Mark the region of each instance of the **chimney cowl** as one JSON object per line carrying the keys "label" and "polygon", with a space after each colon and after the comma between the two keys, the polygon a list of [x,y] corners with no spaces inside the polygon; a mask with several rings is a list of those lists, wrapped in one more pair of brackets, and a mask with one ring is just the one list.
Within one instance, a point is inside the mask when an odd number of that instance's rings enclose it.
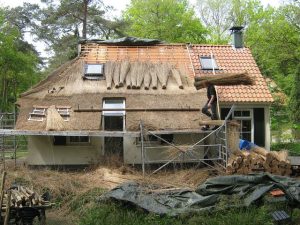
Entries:
{"label": "chimney cowl", "polygon": [[233,36],[233,46],[236,48],[242,48],[244,47],[243,38],[243,33],[242,31],[244,27],[242,26],[234,26],[229,29],[230,31],[231,29],[231,33]]}

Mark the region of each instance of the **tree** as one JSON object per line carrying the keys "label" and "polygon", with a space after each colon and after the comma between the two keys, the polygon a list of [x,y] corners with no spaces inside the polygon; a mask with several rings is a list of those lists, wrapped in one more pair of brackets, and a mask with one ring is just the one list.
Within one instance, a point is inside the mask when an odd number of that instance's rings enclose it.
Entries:
{"label": "tree", "polygon": [[61,0],[57,1],[47,0],[42,0],[43,3],[46,3],[46,7],[41,8],[40,13],[36,17],[40,24],[36,30],[36,34],[39,40],[46,42],[49,47],[48,51],[52,51],[53,55],[51,62],[54,67],[77,56],[77,44],[80,39],[85,39],[93,37],[100,38],[106,38],[117,37],[122,35],[120,28],[123,24],[122,21],[105,19],[106,14],[111,8],[104,5],[101,0]]}
{"label": "tree", "polygon": [[298,129],[300,129],[300,87],[300,62],[299,62],[296,73],[294,77],[293,87],[291,93],[290,104],[291,114],[291,118],[294,123],[294,124],[298,125]]}
{"label": "tree", "polygon": [[193,10],[189,6],[187,0],[132,0],[130,4],[123,14],[123,17],[128,24],[125,30],[126,35],[147,38],[152,38],[159,39],[171,42],[205,42],[206,35],[207,31],[196,16]]}
{"label": "tree", "polygon": [[20,34],[18,30],[4,18],[4,14],[3,10],[0,10],[0,81],[1,79],[0,88],[0,94],[1,92],[0,100],[1,104],[0,107],[0,111],[11,111],[16,100],[19,94],[27,89],[36,82],[39,78],[37,71],[39,61],[35,51],[33,51],[33,47],[27,43],[23,41]]}

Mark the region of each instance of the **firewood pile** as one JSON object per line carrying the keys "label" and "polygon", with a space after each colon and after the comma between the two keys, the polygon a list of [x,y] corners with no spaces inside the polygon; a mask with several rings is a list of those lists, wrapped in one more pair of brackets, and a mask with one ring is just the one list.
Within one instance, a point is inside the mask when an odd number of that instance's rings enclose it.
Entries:
{"label": "firewood pile", "polygon": [[230,174],[238,173],[239,174],[247,174],[253,172],[267,172],[278,175],[287,176],[291,175],[292,171],[290,162],[288,159],[288,152],[284,150],[280,151],[267,151],[266,149],[256,146],[249,151],[235,151],[231,156],[228,161],[227,168],[227,173]]}
{"label": "firewood pile", "polygon": [[[11,188],[10,191],[11,198],[10,202],[11,207],[17,208],[28,207],[38,207],[36,206],[43,207],[51,207],[51,203],[49,201],[45,201],[42,197],[42,196],[30,189],[30,188],[22,186],[16,186],[18,187]],[[7,199],[9,195],[5,194],[3,199]],[[3,201],[6,202],[6,200]]]}

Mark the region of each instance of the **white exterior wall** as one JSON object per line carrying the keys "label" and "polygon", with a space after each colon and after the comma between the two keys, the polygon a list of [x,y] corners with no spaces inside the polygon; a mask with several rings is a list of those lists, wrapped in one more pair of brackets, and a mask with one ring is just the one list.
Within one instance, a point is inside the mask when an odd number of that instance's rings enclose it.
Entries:
{"label": "white exterior wall", "polygon": [[28,136],[28,146],[29,154],[27,158],[28,165],[85,165],[94,163],[98,162],[101,157],[102,153],[102,148],[101,139],[96,137],[90,137],[90,143],[83,145],[53,145],[53,141],[52,137],[48,136]]}
{"label": "white exterior wall", "polygon": [[[145,157],[147,162],[151,161],[156,163],[160,163],[164,162],[173,158],[177,155],[176,149],[167,144],[165,145],[157,145],[153,144],[149,145],[150,144],[145,143]],[[124,140],[124,164],[141,164],[142,162],[141,148],[141,144],[137,142],[137,138],[126,137]],[[193,145],[203,137],[203,134],[196,134],[176,135],[175,133],[173,141],[175,145],[184,149],[188,147],[188,145]],[[199,158],[203,158],[204,152],[203,147],[195,147],[195,155]],[[176,161],[184,160],[188,161],[189,158],[181,158]],[[202,145],[204,143],[199,143]],[[151,147],[153,148],[146,148]]]}
{"label": "white exterior wall", "polygon": [[[237,110],[238,109],[247,109],[260,108],[264,108],[264,112],[265,132],[265,146],[262,146],[266,148],[264,149],[270,150],[271,136],[270,119],[270,105],[260,104],[235,104]],[[231,108],[232,105],[224,104],[220,103],[220,108]]]}

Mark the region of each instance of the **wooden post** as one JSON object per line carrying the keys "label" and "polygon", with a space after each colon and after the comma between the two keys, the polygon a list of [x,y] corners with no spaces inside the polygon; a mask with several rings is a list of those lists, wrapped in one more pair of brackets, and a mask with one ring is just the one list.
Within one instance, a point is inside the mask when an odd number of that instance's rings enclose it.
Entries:
{"label": "wooden post", "polygon": [[6,208],[6,212],[5,216],[4,225],[8,225],[9,223],[10,206],[11,202],[11,192],[9,189],[8,194],[8,196]]}
{"label": "wooden post", "polygon": [[144,145],[144,140],[143,127],[143,123],[141,119],[140,124],[140,128],[141,144],[141,154],[142,166],[143,178],[145,175],[145,160]]}
{"label": "wooden post", "polygon": [[[6,171],[3,171],[1,182],[0,193],[1,194],[0,197],[0,205],[2,208],[3,203],[4,191],[3,191],[5,183],[6,173]],[[1,216],[1,210],[0,212],[0,218]]]}

